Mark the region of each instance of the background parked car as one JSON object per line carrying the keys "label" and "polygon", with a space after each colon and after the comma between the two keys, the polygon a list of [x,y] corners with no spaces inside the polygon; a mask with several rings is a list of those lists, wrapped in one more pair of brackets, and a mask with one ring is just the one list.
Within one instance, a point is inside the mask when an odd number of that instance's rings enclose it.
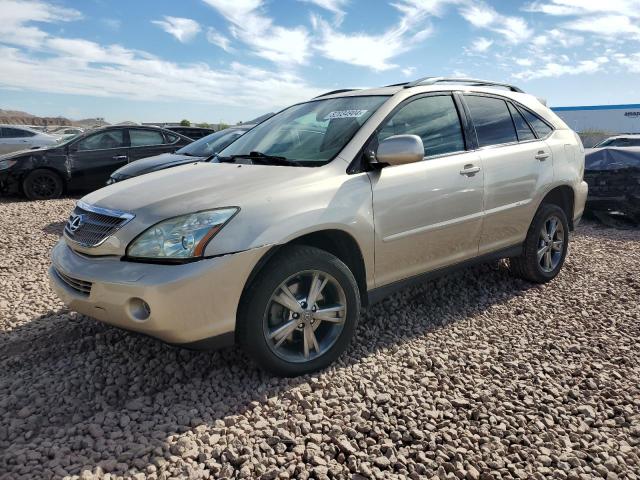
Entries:
{"label": "background parked car", "polygon": [[199,139],[216,132],[215,129],[210,128],[194,127],[178,126],[173,127],[166,127],[167,129],[185,136],[195,140]]}
{"label": "background parked car", "polygon": [[614,147],[640,147],[640,134],[636,135],[631,134],[629,135],[619,135],[610,137],[595,145],[593,148]]}
{"label": "background parked car", "polygon": [[212,155],[222,150],[247,131],[253,127],[253,125],[244,125],[240,126],[228,128],[202,138],[178,150],[174,153],[167,153],[143,159],[126,165],[113,172],[106,184],[110,184],[130,178],[155,171],[195,162],[204,161]]}
{"label": "background parked car", "polygon": [[8,153],[21,150],[26,150],[35,147],[43,147],[57,144],[58,139],[54,136],[43,133],[27,127],[16,125],[0,125],[0,154]]}
{"label": "background parked car", "polygon": [[60,197],[64,191],[96,189],[103,186],[113,171],[130,162],[157,154],[174,151],[193,141],[177,133],[156,127],[130,126],[110,126],[88,132],[64,142],[47,147],[0,156],[0,192],[22,193],[31,199],[47,199]]}

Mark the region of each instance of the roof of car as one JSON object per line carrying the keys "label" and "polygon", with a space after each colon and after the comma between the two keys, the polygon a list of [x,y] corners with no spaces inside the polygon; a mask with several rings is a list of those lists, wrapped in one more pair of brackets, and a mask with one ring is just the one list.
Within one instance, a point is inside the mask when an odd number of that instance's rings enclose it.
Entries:
{"label": "roof of car", "polygon": [[606,140],[610,139],[629,138],[640,138],[640,134],[618,134],[620,135],[616,135],[608,137]]}

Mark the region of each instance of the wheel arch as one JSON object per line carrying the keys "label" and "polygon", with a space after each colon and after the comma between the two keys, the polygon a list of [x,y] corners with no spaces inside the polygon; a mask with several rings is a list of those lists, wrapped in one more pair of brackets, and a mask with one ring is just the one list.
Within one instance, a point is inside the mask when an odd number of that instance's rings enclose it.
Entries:
{"label": "wheel arch", "polygon": [[240,298],[240,304],[243,305],[250,286],[276,253],[288,246],[295,245],[304,245],[314,247],[328,252],[340,259],[351,270],[357,283],[360,295],[361,303],[364,307],[368,305],[368,299],[365,261],[360,248],[354,237],[345,231],[337,229],[326,229],[300,235],[282,244],[275,245],[266,252],[255,265],[247,279]]}
{"label": "wheel arch", "polygon": [[540,203],[540,205],[545,204],[554,204],[560,207],[565,213],[569,226],[570,231],[574,231],[574,217],[575,191],[570,185],[562,184],[564,185],[559,185],[550,190],[544,197]]}
{"label": "wheel arch", "polygon": [[38,166],[30,170],[23,172],[19,180],[20,191],[24,196],[24,183],[29,175],[34,172],[40,170],[45,170],[49,171],[53,173],[61,180],[62,184],[63,194],[67,192],[68,187],[68,183],[67,179],[64,174],[57,169],[50,166],[45,165],[43,166]]}

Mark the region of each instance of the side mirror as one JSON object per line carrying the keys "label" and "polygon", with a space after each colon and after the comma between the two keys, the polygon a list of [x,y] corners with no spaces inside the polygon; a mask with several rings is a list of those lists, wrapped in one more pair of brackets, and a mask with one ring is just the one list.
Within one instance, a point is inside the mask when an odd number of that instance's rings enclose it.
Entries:
{"label": "side mirror", "polygon": [[388,164],[392,166],[417,162],[424,160],[424,148],[422,140],[418,135],[394,135],[380,142],[375,155],[377,163]]}

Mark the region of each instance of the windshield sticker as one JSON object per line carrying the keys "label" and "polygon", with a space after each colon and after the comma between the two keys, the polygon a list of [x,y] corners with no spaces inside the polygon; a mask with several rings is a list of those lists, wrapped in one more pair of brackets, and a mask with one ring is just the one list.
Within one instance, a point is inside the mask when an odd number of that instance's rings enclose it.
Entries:
{"label": "windshield sticker", "polygon": [[328,114],[323,118],[326,120],[341,118],[356,118],[360,117],[365,114],[369,110],[344,110],[340,111],[333,111]]}

